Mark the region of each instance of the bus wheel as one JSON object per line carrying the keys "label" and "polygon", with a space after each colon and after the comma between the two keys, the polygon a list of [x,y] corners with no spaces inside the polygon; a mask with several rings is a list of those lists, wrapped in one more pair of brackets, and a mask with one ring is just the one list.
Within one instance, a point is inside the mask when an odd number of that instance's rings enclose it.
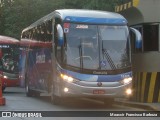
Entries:
{"label": "bus wheel", "polygon": [[30,89],[29,88],[28,83],[26,86],[26,95],[27,97],[31,97],[32,95],[32,93]]}

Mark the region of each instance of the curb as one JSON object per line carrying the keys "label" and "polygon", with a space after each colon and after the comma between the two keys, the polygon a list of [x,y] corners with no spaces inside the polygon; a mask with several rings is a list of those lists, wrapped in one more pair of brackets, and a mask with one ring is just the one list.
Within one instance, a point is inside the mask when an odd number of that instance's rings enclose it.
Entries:
{"label": "curb", "polygon": [[115,104],[119,105],[123,106],[121,105],[135,108],[138,108],[150,111],[160,111],[158,109],[150,105],[148,105],[144,103],[139,103],[127,101],[115,101]]}

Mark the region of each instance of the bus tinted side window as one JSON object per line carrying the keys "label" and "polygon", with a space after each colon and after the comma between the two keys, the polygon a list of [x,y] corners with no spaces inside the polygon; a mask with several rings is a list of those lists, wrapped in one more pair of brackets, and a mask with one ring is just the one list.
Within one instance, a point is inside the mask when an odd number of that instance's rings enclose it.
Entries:
{"label": "bus tinted side window", "polygon": [[52,39],[52,20],[49,20],[46,25],[47,30],[46,33],[47,40],[49,43]]}

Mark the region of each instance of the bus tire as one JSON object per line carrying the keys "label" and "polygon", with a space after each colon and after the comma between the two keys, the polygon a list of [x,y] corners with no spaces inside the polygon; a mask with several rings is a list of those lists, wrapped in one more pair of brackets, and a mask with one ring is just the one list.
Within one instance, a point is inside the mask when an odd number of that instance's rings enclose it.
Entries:
{"label": "bus tire", "polygon": [[27,97],[31,97],[32,95],[32,93],[27,83],[26,88],[26,95]]}

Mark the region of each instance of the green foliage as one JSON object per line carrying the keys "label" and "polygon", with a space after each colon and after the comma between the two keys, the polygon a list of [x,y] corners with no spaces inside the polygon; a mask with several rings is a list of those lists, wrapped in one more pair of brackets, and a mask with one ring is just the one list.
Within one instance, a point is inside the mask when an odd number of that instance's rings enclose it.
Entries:
{"label": "green foliage", "polygon": [[0,4],[0,34],[7,35],[5,36],[10,36],[15,38],[20,39],[20,35],[22,30],[29,25],[45,15],[55,10],[56,9],[93,9],[97,10],[114,11],[114,6],[119,3],[123,3],[121,2],[125,0],[0,0],[1,1]]}

